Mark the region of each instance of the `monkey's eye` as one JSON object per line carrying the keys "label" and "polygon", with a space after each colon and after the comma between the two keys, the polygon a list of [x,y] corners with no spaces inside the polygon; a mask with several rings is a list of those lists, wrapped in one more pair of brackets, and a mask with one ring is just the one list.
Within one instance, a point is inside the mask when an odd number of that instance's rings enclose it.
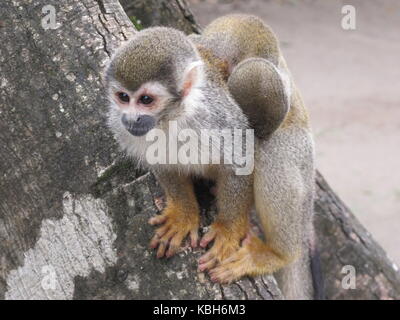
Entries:
{"label": "monkey's eye", "polygon": [[119,100],[124,103],[129,103],[130,99],[129,95],[127,93],[123,92],[118,92],[117,95]]}
{"label": "monkey's eye", "polygon": [[151,97],[147,95],[142,95],[141,97],[140,95],[139,102],[146,105],[152,103],[154,99]]}

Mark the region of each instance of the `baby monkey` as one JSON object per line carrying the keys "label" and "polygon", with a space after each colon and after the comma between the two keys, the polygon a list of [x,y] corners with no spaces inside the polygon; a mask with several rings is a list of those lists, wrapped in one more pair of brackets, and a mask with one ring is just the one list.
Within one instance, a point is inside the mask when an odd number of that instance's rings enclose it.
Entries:
{"label": "baby monkey", "polygon": [[[311,298],[312,291],[308,260],[308,242],[312,234],[314,167],[313,141],[306,109],[288,71],[276,38],[272,31],[257,17],[245,15],[229,15],[216,20],[207,27],[201,36],[195,35],[188,36],[172,28],[154,27],[139,32],[113,56],[105,75],[107,88],[110,99],[109,125],[121,147],[141,164],[152,171],[165,191],[166,206],[161,215],[149,219],[151,225],[159,225],[149,246],[157,249],[157,257],[173,256],[179,249],[184,239],[189,236],[192,248],[198,246],[199,208],[194,192],[192,178],[199,177],[216,180],[217,217],[200,241],[201,248],[213,244],[199,260],[199,271],[208,270],[213,281],[230,282],[243,276],[277,272],[276,277],[286,298]],[[156,129],[162,130],[167,138],[167,149],[173,148],[169,141],[188,128],[200,135],[201,130],[245,130],[254,128],[254,170],[249,174],[237,174],[239,163],[198,163],[170,161],[165,164],[149,162],[147,152],[153,142],[145,138]],[[249,232],[249,213],[254,206],[265,236],[263,240]],[[200,152],[206,148],[218,153],[236,153],[228,143],[221,144],[191,145]],[[176,133],[170,131],[171,122],[175,125]]]}

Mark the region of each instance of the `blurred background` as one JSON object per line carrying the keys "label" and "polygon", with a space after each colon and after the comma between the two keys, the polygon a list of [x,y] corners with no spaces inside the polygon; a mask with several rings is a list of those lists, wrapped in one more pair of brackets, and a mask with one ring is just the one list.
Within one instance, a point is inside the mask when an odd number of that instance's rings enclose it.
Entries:
{"label": "blurred background", "polygon": [[[192,11],[199,24],[203,27],[218,16],[230,13],[245,13],[256,14],[272,27],[280,40],[283,53],[294,78],[310,111],[316,142],[318,168],[333,188],[396,263],[400,264],[400,61],[400,0],[360,0],[356,1],[296,0],[188,0]],[[343,5],[353,5],[356,10],[356,30],[346,30],[342,29],[342,9]]]}

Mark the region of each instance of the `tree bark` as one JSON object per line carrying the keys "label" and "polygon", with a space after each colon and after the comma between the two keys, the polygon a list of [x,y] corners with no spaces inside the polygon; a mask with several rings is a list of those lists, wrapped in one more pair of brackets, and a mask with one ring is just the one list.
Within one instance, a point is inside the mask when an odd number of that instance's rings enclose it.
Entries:
{"label": "tree bark", "polygon": [[[147,224],[147,219],[160,211],[161,189],[151,174],[138,170],[135,165],[118,152],[118,148],[106,126],[107,101],[101,79],[101,72],[115,49],[136,32],[133,25],[116,0],[48,0],[45,4],[55,6],[57,29],[43,29],[42,20],[47,14],[42,12],[43,4],[7,0],[0,3],[0,93],[0,298],[11,299],[264,299],[283,299],[273,276],[246,278],[228,286],[211,283],[205,275],[196,271],[200,249],[193,252],[188,248],[169,260],[158,260],[147,246],[154,229]],[[400,298],[400,276],[382,250],[329,188],[319,175],[317,180],[316,225],[328,298]],[[198,30],[183,1],[146,1],[147,11],[143,11],[144,1],[132,1],[131,9],[133,14],[144,26],[162,24],[178,27],[189,33]],[[357,273],[357,290],[344,290],[341,285],[343,276],[340,272],[344,265],[353,265]],[[199,184],[198,193],[205,217],[204,226],[208,223],[216,208],[204,188]]]}
{"label": "tree bark", "polygon": [[185,0],[121,0],[120,2],[127,14],[137,27],[166,26],[179,29],[187,34],[196,33],[200,33],[200,28],[195,21],[193,15],[186,4]]}
{"label": "tree bark", "polygon": [[112,138],[105,122],[107,102],[101,80],[101,72],[113,51],[136,31],[117,0],[55,0],[46,2],[56,9],[57,29],[44,29],[41,22],[43,5],[6,0],[0,3],[3,25],[0,30],[2,42],[0,49],[1,76],[0,125],[0,199],[0,297],[8,299],[70,299],[74,298],[161,299],[218,299],[225,298],[270,299],[282,297],[271,276],[242,280],[230,286],[223,287],[212,283],[202,274],[197,273],[196,259],[202,252],[191,253],[188,249],[170,260],[157,260],[147,245],[154,230],[147,225],[147,219],[158,211],[154,201],[162,192],[151,175],[136,170],[133,164],[119,155],[116,143]]}
{"label": "tree bark", "polygon": [[[400,299],[400,276],[398,268],[395,263],[390,260],[383,249],[372,237],[323,179],[322,175],[318,173],[316,183],[315,217],[314,222],[321,259],[322,273],[325,279],[325,295],[327,299]],[[354,288],[346,288],[346,275],[350,274],[346,270],[349,266],[354,268],[356,279]]]}

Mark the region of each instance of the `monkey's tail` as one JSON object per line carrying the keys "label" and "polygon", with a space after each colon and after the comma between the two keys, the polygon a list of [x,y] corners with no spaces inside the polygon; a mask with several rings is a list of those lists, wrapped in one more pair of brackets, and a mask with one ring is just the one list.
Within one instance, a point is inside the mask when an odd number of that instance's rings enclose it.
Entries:
{"label": "monkey's tail", "polygon": [[305,239],[303,245],[304,250],[301,256],[294,262],[278,271],[275,275],[284,297],[289,300],[309,300],[313,299],[318,300],[322,300],[325,298],[325,294],[323,276],[321,271],[320,256],[314,240],[313,230],[309,239]]}

